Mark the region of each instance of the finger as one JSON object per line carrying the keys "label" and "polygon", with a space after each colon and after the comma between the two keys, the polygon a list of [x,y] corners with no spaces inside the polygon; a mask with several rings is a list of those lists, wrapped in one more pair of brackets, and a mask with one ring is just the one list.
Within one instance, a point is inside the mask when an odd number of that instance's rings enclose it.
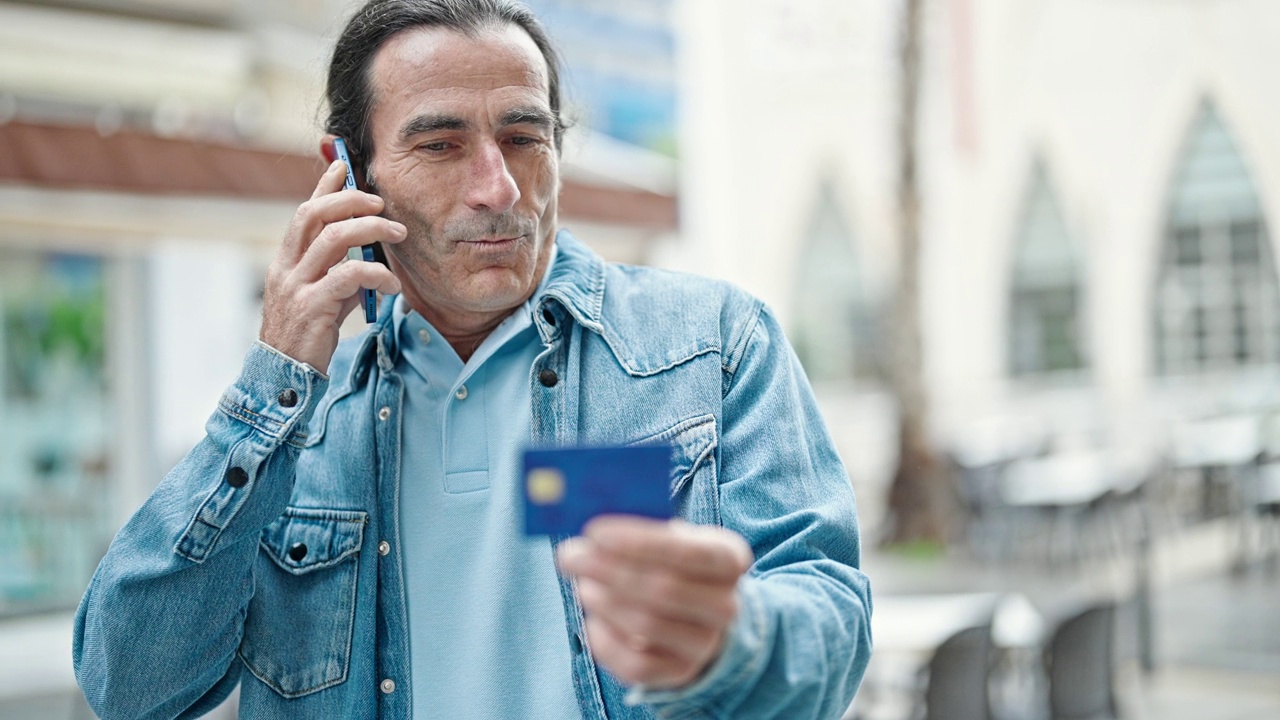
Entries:
{"label": "finger", "polygon": [[695,677],[699,669],[690,660],[659,651],[636,651],[624,636],[601,617],[593,615],[586,617],[584,625],[587,636],[588,645],[594,658],[622,682],[631,685],[642,684],[655,689],[683,685]]}
{"label": "finger", "polygon": [[676,569],[680,572],[712,582],[733,582],[749,569],[754,559],[748,544],[737,533],[715,526],[695,525],[678,520],[666,522],[628,516],[615,515],[598,517],[587,524],[583,534],[614,556]]}
{"label": "finger", "polygon": [[362,216],[327,224],[307,249],[296,265],[295,271],[304,280],[314,280],[326,274],[330,268],[341,262],[352,248],[379,242],[400,243],[406,236],[406,228],[402,224],[377,216]]}
{"label": "finger", "polygon": [[359,291],[344,299],[336,316],[335,326],[340,327],[344,321],[351,312],[362,305],[363,299],[360,292]]}
{"label": "finger", "polygon": [[328,194],[336,192],[342,188],[345,183],[346,166],[342,161],[334,159],[322,174],[311,196],[312,199]]}
{"label": "finger", "polygon": [[666,617],[717,627],[727,624],[737,614],[736,583],[707,583],[658,567],[612,556],[585,540],[561,542],[557,555],[561,570],[582,582],[585,578],[597,582],[614,595]]}
{"label": "finger", "polygon": [[667,617],[653,612],[649,609],[629,602],[595,581],[585,578],[577,583],[579,598],[586,613],[599,615],[628,639],[633,648],[639,651],[659,650],[674,655],[705,662],[718,648],[723,626],[718,627]]}
{"label": "finger", "polygon": [[384,203],[380,197],[358,191],[345,191],[320,195],[301,204],[295,213],[285,234],[280,254],[287,265],[291,267],[296,264],[313,241],[327,225],[352,218],[377,214],[383,211]]}
{"label": "finger", "polygon": [[401,282],[387,267],[375,262],[351,261],[331,268],[326,276],[317,283],[317,289],[327,298],[337,304],[339,308],[362,289],[371,289],[384,294],[393,294],[401,292]]}

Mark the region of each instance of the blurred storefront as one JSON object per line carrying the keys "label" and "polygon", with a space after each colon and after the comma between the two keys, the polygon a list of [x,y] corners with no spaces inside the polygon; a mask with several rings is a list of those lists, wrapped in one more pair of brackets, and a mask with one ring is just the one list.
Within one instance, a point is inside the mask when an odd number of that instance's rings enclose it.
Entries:
{"label": "blurred storefront", "polygon": [[[111,537],[167,471],[200,437],[204,422],[257,332],[263,274],[296,205],[309,196],[323,166],[318,159],[321,70],[350,2],[318,0],[226,3],[203,0],[98,0],[94,2],[0,2],[0,313],[0,669],[0,714],[24,699],[72,693],[69,617]],[[677,227],[675,165],[669,156],[581,125],[566,146],[560,215],[579,235],[613,259],[643,263],[656,247],[670,244]],[[343,332],[359,332],[362,323],[351,322]]]}

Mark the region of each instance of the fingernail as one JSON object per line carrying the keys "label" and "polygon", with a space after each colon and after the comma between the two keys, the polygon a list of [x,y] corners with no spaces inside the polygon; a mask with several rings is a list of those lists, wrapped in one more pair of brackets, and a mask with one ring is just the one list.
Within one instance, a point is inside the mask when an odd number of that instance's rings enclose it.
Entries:
{"label": "fingernail", "polygon": [[586,537],[592,537],[600,533],[602,528],[607,530],[608,522],[606,516],[596,516],[589,520],[584,524],[582,534]]}
{"label": "fingernail", "polygon": [[571,571],[581,563],[587,552],[582,540],[571,539],[561,542],[557,549],[557,555],[561,568],[567,571]]}
{"label": "fingernail", "polygon": [[602,515],[592,519],[584,527],[583,536],[589,539],[603,549],[608,550],[614,549],[619,545],[617,516]]}

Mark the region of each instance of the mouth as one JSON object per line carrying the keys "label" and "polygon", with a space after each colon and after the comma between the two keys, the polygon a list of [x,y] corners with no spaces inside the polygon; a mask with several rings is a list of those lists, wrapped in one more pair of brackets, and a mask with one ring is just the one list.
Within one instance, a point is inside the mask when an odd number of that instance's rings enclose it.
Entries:
{"label": "mouth", "polygon": [[511,237],[481,238],[460,241],[460,244],[466,246],[483,251],[498,251],[511,248],[524,239],[524,235]]}

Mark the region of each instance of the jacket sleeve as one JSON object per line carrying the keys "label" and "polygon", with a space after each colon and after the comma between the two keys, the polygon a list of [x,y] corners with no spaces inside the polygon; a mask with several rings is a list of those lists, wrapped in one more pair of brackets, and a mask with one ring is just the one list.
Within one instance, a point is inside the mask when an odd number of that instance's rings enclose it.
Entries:
{"label": "jacket sleeve", "polygon": [[860,550],[855,503],[849,478],[833,446],[799,362],[769,310],[757,305],[741,341],[726,353],[720,461],[720,511],[723,525],[741,534],[751,545],[757,561],[738,585],[739,610],[718,660],[691,685],[674,691],[633,691],[627,701],[652,705],[661,717],[749,720],[756,718],[838,718],[846,711],[865,671],[871,652],[870,616],[872,607],[868,579],[859,569]]}
{"label": "jacket sleeve", "polygon": [[76,676],[90,706],[104,720],[122,719],[198,717],[220,703],[238,683],[241,667],[237,657],[247,605],[254,592],[252,568],[262,530],[283,512],[293,489],[295,467],[309,418],[329,381],[311,366],[297,362],[258,342],[249,351],[240,377],[224,394],[206,426],[206,437],[174,468],[116,536],[95,573],[77,611],[73,634],[73,659]]}

